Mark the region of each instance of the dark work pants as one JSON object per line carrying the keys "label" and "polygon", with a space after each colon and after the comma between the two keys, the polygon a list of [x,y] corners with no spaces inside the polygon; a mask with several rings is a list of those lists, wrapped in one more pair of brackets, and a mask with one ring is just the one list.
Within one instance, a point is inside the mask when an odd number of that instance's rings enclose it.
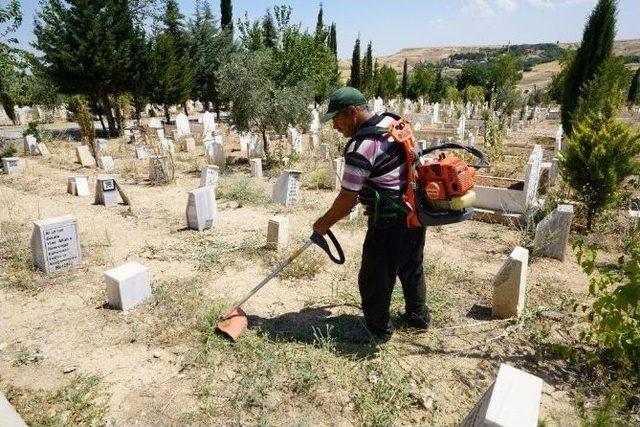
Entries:
{"label": "dark work pants", "polygon": [[426,314],[426,289],[423,268],[423,254],[425,243],[425,228],[407,228],[402,224],[397,224],[386,227],[369,226],[363,246],[362,261],[358,279],[363,311],[368,328],[375,333],[387,333],[390,316],[389,311],[393,288],[397,277],[400,279],[405,299],[405,308],[407,316],[414,314],[420,317]]}

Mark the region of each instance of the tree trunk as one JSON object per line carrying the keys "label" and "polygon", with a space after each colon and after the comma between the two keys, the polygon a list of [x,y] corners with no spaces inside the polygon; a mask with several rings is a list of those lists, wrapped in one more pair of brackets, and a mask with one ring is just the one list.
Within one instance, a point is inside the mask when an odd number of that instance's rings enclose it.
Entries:
{"label": "tree trunk", "polygon": [[167,104],[163,104],[164,113],[166,121],[166,124],[169,124],[170,122],[170,118],[169,107]]}
{"label": "tree trunk", "polygon": [[107,134],[107,130],[104,123],[103,115],[99,113],[98,116],[102,129],[105,134]]}
{"label": "tree trunk", "polygon": [[111,103],[107,94],[102,97],[108,124],[109,130],[109,137],[113,137],[117,136],[117,131],[116,122],[113,113]]}
{"label": "tree trunk", "polygon": [[268,160],[269,157],[268,140],[266,133],[266,129],[263,128],[261,131],[263,139],[264,151],[265,156]]}
{"label": "tree trunk", "polygon": [[118,136],[121,136],[123,134],[124,124],[124,117],[123,119],[120,103],[120,98],[118,94],[116,94],[115,96],[114,94],[115,107],[116,119]]}

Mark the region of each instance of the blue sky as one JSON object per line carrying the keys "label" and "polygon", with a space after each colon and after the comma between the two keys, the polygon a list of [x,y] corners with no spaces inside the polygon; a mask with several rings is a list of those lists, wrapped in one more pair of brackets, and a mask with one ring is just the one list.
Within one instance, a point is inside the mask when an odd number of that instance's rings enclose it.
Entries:
{"label": "blue sky", "polygon": [[[354,41],[359,33],[364,43],[373,41],[374,55],[390,54],[407,47],[495,44],[579,41],[588,15],[597,1],[593,0],[323,0],[325,23],[335,22],[337,26],[339,54],[341,58],[350,57]],[[233,0],[234,21],[247,12],[250,18],[259,18],[267,8],[280,4],[287,4],[293,7],[293,21],[302,23],[303,27],[314,28],[318,9],[319,1],[307,0]],[[619,0],[619,8],[617,34],[618,39],[640,38],[640,0]],[[34,15],[38,7],[38,0],[21,0],[24,21],[16,36],[24,48],[33,39],[32,29]],[[189,16],[193,13],[195,1],[179,0],[182,13]],[[214,10],[219,12],[219,0],[210,0]]]}

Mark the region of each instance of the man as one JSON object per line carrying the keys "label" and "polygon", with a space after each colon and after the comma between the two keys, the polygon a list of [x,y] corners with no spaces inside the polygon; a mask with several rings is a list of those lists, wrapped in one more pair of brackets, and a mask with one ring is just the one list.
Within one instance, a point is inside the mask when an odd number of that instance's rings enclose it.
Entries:
{"label": "man", "polygon": [[368,228],[363,247],[361,266],[358,279],[363,311],[367,327],[374,336],[384,340],[388,339],[392,333],[389,311],[392,292],[397,276],[401,282],[405,300],[405,320],[409,327],[428,328],[431,317],[426,306],[426,292],[423,268],[423,253],[425,242],[425,228],[406,228],[406,213],[400,209],[407,179],[406,156],[403,147],[387,135],[357,137],[356,131],[372,127],[388,127],[395,119],[371,113],[362,92],[350,87],[344,87],[331,94],[327,113],[322,118],[323,122],[332,119],[334,128],[350,139],[345,150],[345,166],[341,190],[328,211],[314,223],[313,230],[323,235],[337,222],[348,214],[358,201],[364,205],[368,219]]}

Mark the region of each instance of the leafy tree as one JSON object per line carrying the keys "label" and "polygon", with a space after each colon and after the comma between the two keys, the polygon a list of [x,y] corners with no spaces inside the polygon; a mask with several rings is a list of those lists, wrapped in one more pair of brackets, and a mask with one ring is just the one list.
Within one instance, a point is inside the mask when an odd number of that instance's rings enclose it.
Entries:
{"label": "leafy tree", "polygon": [[477,103],[482,103],[485,98],[485,89],[480,86],[468,85],[470,86],[466,86],[462,92],[462,98],[464,102]]}
{"label": "leafy tree", "polygon": [[233,23],[232,4],[231,0],[220,0],[221,19],[221,23],[222,29],[228,31],[232,36],[233,30]]}
{"label": "leafy tree", "polygon": [[362,61],[362,65],[361,70],[362,74],[361,83],[361,88],[363,92],[367,95],[372,95],[374,91],[373,72],[373,64],[372,45],[371,40],[368,44],[367,50],[365,56]]}
{"label": "leafy tree", "polygon": [[16,121],[14,106],[14,96],[12,96],[11,83],[18,68],[20,68],[19,50],[13,46],[18,42],[15,38],[7,38],[7,36],[15,31],[21,25],[22,19],[19,0],[11,0],[4,6],[0,5],[0,25],[4,27],[0,32],[0,100],[7,115],[12,121]]}
{"label": "leafy tree", "polygon": [[401,90],[401,95],[403,99],[407,99],[408,95],[409,95],[408,68],[407,60],[405,57],[403,67],[402,83]]}
{"label": "leafy tree", "polygon": [[492,65],[490,71],[491,71],[490,80],[494,91],[504,86],[515,86],[516,83],[522,79],[522,73],[520,69],[516,55],[511,52],[503,55],[496,60]]}
{"label": "leafy tree", "polygon": [[627,97],[627,102],[630,104],[640,104],[640,68],[638,68],[635,73],[630,85],[629,90]]}
{"label": "leafy tree", "polygon": [[64,94],[82,94],[95,103],[100,102],[106,113],[111,135],[117,135],[119,131],[112,109],[119,115],[118,102],[119,97],[130,89],[132,64],[138,59],[133,57],[132,47],[142,32],[134,26],[132,12],[128,3],[116,0],[101,0],[97,1],[79,0],[45,0],[35,22],[34,31],[36,42],[32,45],[42,52],[42,68],[50,80],[57,85]]}
{"label": "leafy tree", "polygon": [[602,63],[611,56],[615,34],[617,6],[616,0],[600,0],[591,14],[585,28],[581,44],[577,51],[566,76],[562,102],[562,123],[564,131],[568,136],[572,133],[574,114],[578,106],[584,85],[594,77]]}
{"label": "leafy tree", "polygon": [[397,94],[398,81],[397,73],[395,69],[388,65],[384,65],[379,70],[377,82],[376,87],[376,95],[386,100],[392,98]]}
{"label": "leafy tree", "polygon": [[264,25],[263,22],[249,20],[248,15],[245,13],[244,19],[238,21],[238,27],[240,43],[243,48],[249,51],[257,51],[264,48],[265,46],[263,39],[263,29]]}
{"label": "leafy tree", "polygon": [[427,64],[418,64],[414,69],[409,83],[408,94],[409,98],[416,100],[421,97],[430,99],[436,83],[437,75],[434,67]]}
{"label": "leafy tree", "polygon": [[491,71],[488,64],[486,64],[475,62],[469,62],[463,66],[461,73],[458,77],[457,82],[457,88],[462,91],[469,86],[483,87],[487,92],[491,92]]}
{"label": "leafy tree", "polygon": [[357,89],[362,89],[362,84],[361,64],[360,41],[360,37],[358,37],[355,43],[352,56],[351,71],[349,85]]}
{"label": "leafy tree", "polygon": [[640,173],[640,163],[638,159],[640,152],[640,134],[632,134],[626,126],[617,122],[614,118],[605,116],[596,112],[589,112],[574,123],[573,131],[568,139],[566,148],[560,155],[559,164],[562,177],[573,190],[575,195],[580,202],[584,204],[586,212],[587,229],[592,230],[596,218],[607,208],[614,204],[625,181],[628,177]]}
{"label": "leafy tree", "polygon": [[230,118],[232,124],[238,131],[259,131],[263,139],[265,152],[269,157],[269,142],[266,134],[271,131],[281,134],[285,133],[288,125],[300,125],[308,123],[309,117],[308,105],[312,98],[313,90],[307,82],[302,81],[292,86],[277,87],[277,78],[273,75],[274,63],[273,53],[267,50],[255,52],[237,52],[231,55],[220,70],[221,91],[223,95],[231,101]]}

